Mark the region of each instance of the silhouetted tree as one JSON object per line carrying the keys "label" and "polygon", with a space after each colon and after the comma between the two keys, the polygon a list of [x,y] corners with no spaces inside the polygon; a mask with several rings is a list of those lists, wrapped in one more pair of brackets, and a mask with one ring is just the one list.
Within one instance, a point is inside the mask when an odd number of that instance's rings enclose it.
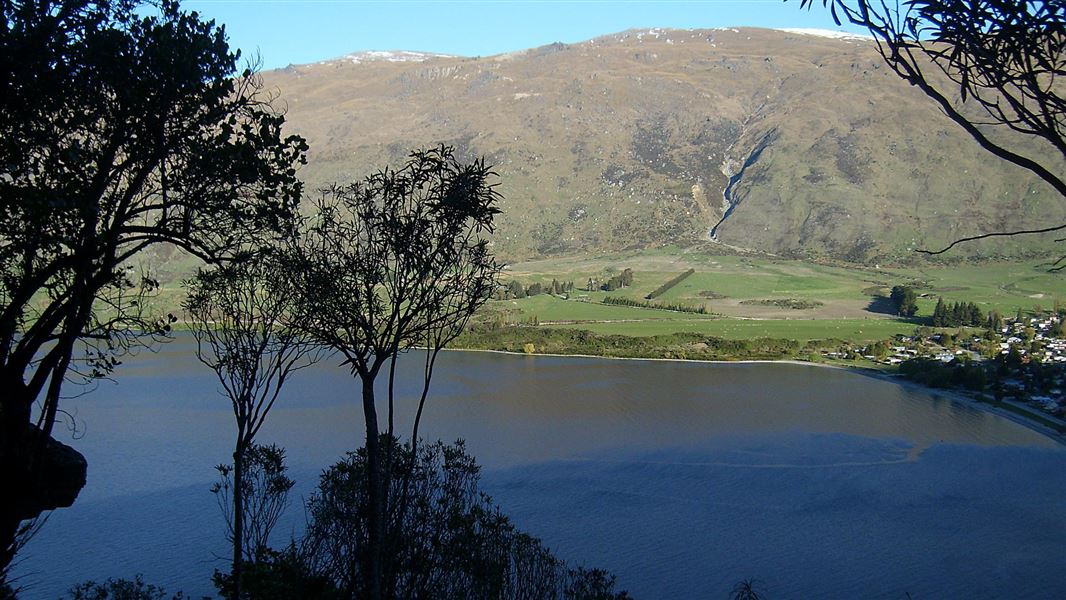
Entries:
{"label": "silhouetted tree", "polygon": [[730,600],[765,600],[765,596],[756,590],[756,581],[748,579],[737,583],[732,590],[730,596]]}
{"label": "silhouetted tree", "polygon": [[[237,559],[238,568],[225,575],[216,571],[213,579],[224,597],[234,600],[244,597],[260,599],[255,590],[247,589],[244,582],[246,567],[269,559],[271,552],[268,543],[271,533],[288,504],[288,493],[296,483],[286,475],[285,450],[276,446],[251,443],[240,453],[243,475],[238,484],[235,475],[237,465],[217,465],[220,478],[211,488],[226,519],[230,539],[234,544],[235,552],[244,551]],[[239,539],[244,543],[241,547],[237,545]],[[239,511],[243,517],[236,516]]]}
{"label": "silhouetted tree", "polygon": [[247,488],[244,478],[245,456],[292,373],[313,363],[318,357],[318,347],[301,339],[299,296],[285,286],[287,279],[281,276],[281,269],[286,263],[268,249],[254,255],[201,272],[185,283],[189,294],[182,304],[197,343],[197,358],[214,372],[232,408],[236,426],[232,473],[232,507],[228,512],[233,550],[233,598],[240,598],[240,570],[242,562],[260,550],[265,539],[257,539],[250,547],[245,547],[248,532],[260,538],[263,527],[253,527],[263,515],[246,515],[247,499],[242,496]]}
{"label": "silhouetted tree", "polygon": [[[864,0],[821,0],[839,25],[842,19],[869,30],[883,59],[896,74],[931,98],[939,108],[987,151],[1037,175],[1066,199],[1066,181],[1061,170],[1061,162],[1066,156],[1066,105],[1059,80],[1066,75],[1066,14],[1061,3],[1026,0],[912,0],[902,3],[887,3]],[[963,242],[997,236],[1054,232],[1066,229],[1066,223],[1026,230],[998,231],[960,238],[943,249],[925,252],[938,255]],[[1017,143],[1025,138],[1042,142],[1037,150]],[[810,7],[819,0],[800,0],[801,7]]]}
{"label": "silhouetted tree", "polygon": [[[21,520],[73,502],[84,481],[85,465],[79,454],[49,438],[59,414],[64,380],[81,381],[107,375],[129,347],[169,328],[168,321],[152,318],[144,300],[159,286],[149,274],[136,271],[129,263],[150,246],[167,243],[207,261],[218,261],[249,240],[267,238],[296,210],[301,192],[295,173],[307,147],[301,138],[282,135],[283,116],[273,108],[260,79],[251,71],[237,72],[238,54],[230,51],[223,30],[166,0],[147,6],[123,0],[0,0],[0,388],[0,580],[14,554],[11,542]],[[31,422],[31,408],[37,403],[40,417]]]}
{"label": "silhouetted tree", "polygon": [[394,385],[397,355],[417,346],[426,348],[423,388],[410,440],[414,445],[437,353],[460,333],[472,314],[488,300],[501,270],[488,250],[486,235],[492,232],[498,195],[490,181],[496,174],[481,160],[465,165],[458,162],[451,147],[443,146],[434,149],[415,151],[402,169],[382,171],[367,178],[362,184],[327,189],[316,203],[317,211],[303,231],[290,256],[294,288],[309,316],[303,327],[309,337],[343,355],[345,364],[360,381],[368,467],[365,482],[369,509],[366,553],[358,557],[367,576],[367,598],[382,598],[383,553],[386,543],[386,494],[392,450],[379,445],[380,428],[374,384],[383,369],[388,371],[387,435],[394,436]]}

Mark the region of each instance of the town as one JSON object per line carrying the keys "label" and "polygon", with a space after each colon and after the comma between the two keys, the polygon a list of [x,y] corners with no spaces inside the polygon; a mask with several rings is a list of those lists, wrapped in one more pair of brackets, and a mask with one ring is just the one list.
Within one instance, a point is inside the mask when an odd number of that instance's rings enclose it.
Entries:
{"label": "town", "polygon": [[[862,358],[898,370],[899,375],[931,387],[950,388],[966,392],[977,400],[1020,408],[1025,406],[1037,409],[1052,419],[1040,419],[1060,430],[1066,429],[1066,399],[1063,392],[1066,387],[1066,310],[1060,308],[1053,314],[1039,313],[1035,316],[1019,315],[1012,319],[1004,319],[994,313],[989,316],[986,328],[962,327],[954,331],[921,326],[911,335],[870,344],[859,351],[829,352],[824,355],[830,359],[855,359]],[[1018,412],[1032,413],[1024,409]]]}

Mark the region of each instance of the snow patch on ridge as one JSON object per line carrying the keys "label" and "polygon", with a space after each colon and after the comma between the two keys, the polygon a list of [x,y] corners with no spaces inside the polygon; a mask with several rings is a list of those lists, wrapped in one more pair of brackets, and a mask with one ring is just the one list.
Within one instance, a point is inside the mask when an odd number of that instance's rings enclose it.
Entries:
{"label": "snow patch on ridge", "polygon": [[858,40],[867,41],[873,39],[868,35],[859,34],[848,32],[824,29],[810,28],[783,28],[778,31],[795,34],[822,37],[843,40]]}
{"label": "snow patch on ridge", "polygon": [[421,62],[435,58],[455,58],[451,55],[425,52],[403,51],[364,51],[346,55],[338,60],[349,61],[355,64],[370,62]]}

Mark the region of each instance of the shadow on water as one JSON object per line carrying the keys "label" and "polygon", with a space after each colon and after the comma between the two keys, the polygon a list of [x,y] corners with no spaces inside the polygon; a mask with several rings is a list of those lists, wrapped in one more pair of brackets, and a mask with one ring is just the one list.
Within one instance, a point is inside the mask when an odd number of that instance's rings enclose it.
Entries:
{"label": "shadow on water", "polygon": [[[769,597],[926,597],[1066,597],[1066,583],[1053,563],[1066,554],[1066,452],[1053,441],[1012,422],[943,398],[849,372],[796,365],[678,363],[500,355],[457,351],[441,355],[424,426],[427,439],[463,439],[485,470],[485,488],[518,524],[568,559],[610,569],[637,598],[725,597],[739,578],[764,580]],[[29,548],[20,573],[35,573],[38,584],[25,599],[54,599],[79,580],[144,575],[173,591],[210,594],[210,574],[224,545],[219,511],[209,490],[215,464],[226,460],[232,416],[210,377],[194,367],[190,341],[181,338],[158,354],[141,357],[118,384],[73,401],[87,434],[75,443],[91,463],[89,482],[75,507],[58,512]],[[360,415],[346,371],[326,363],[299,373],[262,433],[262,439],[286,447],[297,485],[306,495],[321,470],[359,443]],[[400,379],[401,422],[407,422],[421,362],[408,356]],[[296,497],[288,515],[297,527],[304,517]],[[823,574],[846,573],[827,594]]]}

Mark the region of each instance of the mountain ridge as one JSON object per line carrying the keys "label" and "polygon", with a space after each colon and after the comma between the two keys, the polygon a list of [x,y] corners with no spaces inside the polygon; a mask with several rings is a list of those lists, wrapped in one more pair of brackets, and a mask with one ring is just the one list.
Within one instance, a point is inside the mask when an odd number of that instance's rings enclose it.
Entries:
{"label": "mountain ridge", "polygon": [[[288,128],[306,137],[312,149],[303,175],[311,189],[333,182],[353,181],[381,167],[401,164],[410,148],[449,142],[464,159],[483,156],[498,169],[504,199],[494,246],[509,260],[560,254],[598,252],[671,244],[716,246],[707,237],[713,227],[723,248],[737,246],[792,257],[825,257],[856,262],[910,260],[916,247],[935,247],[956,237],[993,228],[1021,227],[1066,215],[1054,192],[1034,177],[983,152],[920,93],[892,75],[864,37],[746,28],[679,30],[653,28],[629,30],[572,44],[559,43],[488,57],[455,57],[417,53],[429,58],[405,61],[337,59],[263,73],[288,106]],[[968,245],[958,255],[1019,256],[1054,250],[1051,240],[1024,239]],[[757,153],[753,152],[772,131],[774,138]]]}

